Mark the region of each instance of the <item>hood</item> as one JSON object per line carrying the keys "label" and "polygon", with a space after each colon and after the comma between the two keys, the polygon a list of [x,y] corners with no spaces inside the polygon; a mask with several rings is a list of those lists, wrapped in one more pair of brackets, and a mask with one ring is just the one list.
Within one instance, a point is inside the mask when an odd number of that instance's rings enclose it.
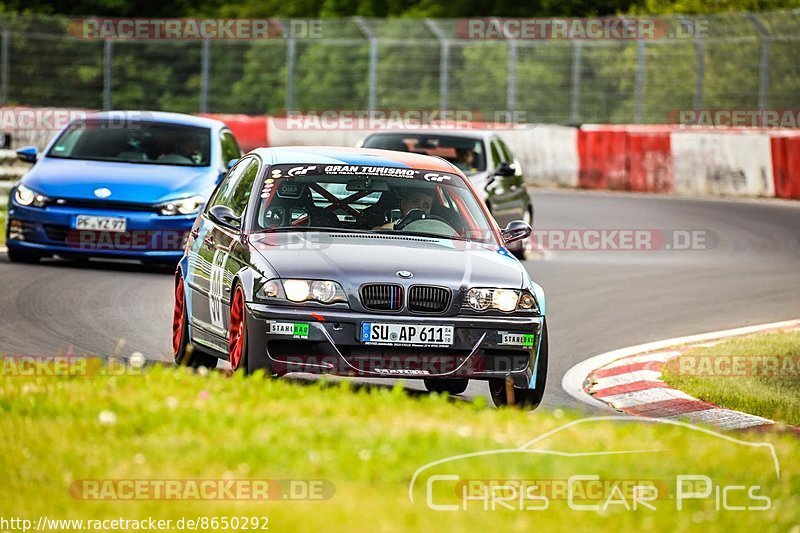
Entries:
{"label": "hood", "polygon": [[[496,245],[481,245],[459,241],[406,236],[371,235],[366,236],[343,233],[294,233],[258,234],[250,237],[251,246],[262,255],[281,278],[324,279],[339,281],[345,290],[352,294],[365,282],[390,282],[405,285],[426,284],[447,286],[454,290],[467,287],[494,287],[521,288],[523,283],[523,269],[519,262],[504,249]],[[405,270],[413,273],[412,279],[402,279],[396,272]]]}
{"label": "hood", "polygon": [[201,194],[206,196],[214,186],[219,174],[213,167],[196,167],[140,164],[64,159],[44,157],[23,178],[22,183],[36,191],[53,198],[96,199],[94,192],[97,188],[105,187],[111,190],[110,201],[153,204],[181,197]]}

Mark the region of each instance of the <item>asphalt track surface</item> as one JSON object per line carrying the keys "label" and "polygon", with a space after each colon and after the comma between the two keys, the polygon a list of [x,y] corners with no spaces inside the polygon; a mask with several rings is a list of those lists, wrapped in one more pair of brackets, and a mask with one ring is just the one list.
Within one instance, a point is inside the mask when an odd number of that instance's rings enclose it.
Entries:
{"label": "asphalt track surface", "polygon": [[[705,231],[713,245],[707,249],[678,251],[561,250],[526,262],[527,269],[546,290],[550,348],[550,364],[544,408],[577,408],[593,412],[561,389],[562,375],[576,363],[605,351],[661,339],[800,317],[800,203],[759,200],[707,200],[615,193],[534,190],[536,230],[624,229]],[[171,360],[170,349],[173,277],[169,272],[149,270],[136,264],[98,263],[82,266],[54,259],[34,266],[12,264],[0,253],[0,354],[34,355],[83,354],[127,356],[137,351],[154,360]],[[463,397],[489,396],[486,383],[473,381]],[[409,381],[407,388],[422,389],[421,382]]]}

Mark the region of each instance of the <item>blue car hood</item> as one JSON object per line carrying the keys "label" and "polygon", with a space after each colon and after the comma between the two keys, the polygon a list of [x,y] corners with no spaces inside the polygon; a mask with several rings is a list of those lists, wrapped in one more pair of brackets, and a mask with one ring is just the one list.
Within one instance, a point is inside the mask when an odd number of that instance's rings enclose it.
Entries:
{"label": "blue car hood", "polygon": [[198,195],[209,195],[216,182],[219,174],[213,167],[198,167],[140,164],[48,158],[41,159],[22,180],[25,185],[36,191],[52,198],[95,199],[94,190],[103,187],[110,189],[112,193],[108,200],[113,201],[154,204],[182,197]]}

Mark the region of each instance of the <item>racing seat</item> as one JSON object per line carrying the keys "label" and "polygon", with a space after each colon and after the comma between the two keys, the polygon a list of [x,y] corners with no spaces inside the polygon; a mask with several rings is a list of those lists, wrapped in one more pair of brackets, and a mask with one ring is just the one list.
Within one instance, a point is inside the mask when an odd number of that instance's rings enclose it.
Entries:
{"label": "racing seat", "polygon": [[400,202],[396,194],[392,191],[385,191],[381,196],[377,202],[371,206],[363,210],[361,214],[361,224],[364,229],[371,229],[375,227],[380,226],[387,222],[386,217],[387,211],[399,208]]}

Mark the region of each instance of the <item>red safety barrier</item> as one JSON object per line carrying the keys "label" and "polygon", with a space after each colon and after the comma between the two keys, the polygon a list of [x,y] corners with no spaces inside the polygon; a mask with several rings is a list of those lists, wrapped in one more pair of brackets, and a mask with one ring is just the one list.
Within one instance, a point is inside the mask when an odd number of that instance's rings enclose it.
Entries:
{"label": "red safety barrier", "polygon": [[201,116],[215,119],[226,123],[236,137],[243,151],[246,152],[259,147],[264,147],[269,145],[267,118],[266,116],[252,116],[241,114],[201,114]]}
{"label": "red safety barrier", "polygon": [[662,127],[649,127],[645,128],[633,128],[627,131],[627,190],[646,192],[672,192],[674,188],[674,170],[671,149],[670,135],[671,129]]}
{"label": "red safety barrier", "polygon": [[671,128],[662,126],[629,126],[592,126],[581,128],[578,133],[578,148],[580,165],[579,178],[579,186],[583,188],[638,191],[647,192],[669,192],[673,190],[674,174],[671,153],[670,136]]}
{"label": "red safety barrier", "polygon": [[585,129],[581,128],[578,132],[578,148],[580,167],[578,184],[580,188],[599,189],[625,189],[626,165],[625,149],[626,145],[626,135],[624,131],[617,129]]}
{"label": "red safety barrier", "polygon": [[785,134],[774,134],[771,138],[771,149],[775,190],[775,196],[780,198],[795,199],[800,199],[800,132]]}

